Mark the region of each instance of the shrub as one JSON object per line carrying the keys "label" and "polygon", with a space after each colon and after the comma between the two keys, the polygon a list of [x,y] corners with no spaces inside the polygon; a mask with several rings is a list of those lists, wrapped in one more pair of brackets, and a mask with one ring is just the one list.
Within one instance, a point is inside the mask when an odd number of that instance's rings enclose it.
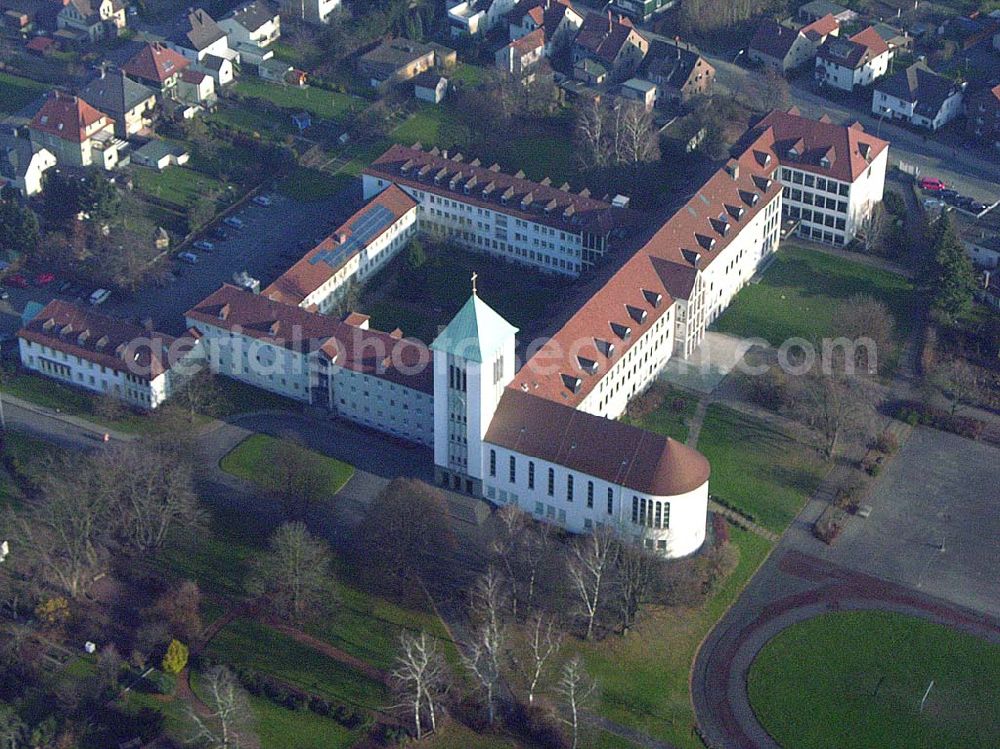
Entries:
{"label": "shrub", "polygon": [[887,429],[881,432],[876,441],[875,448],[880,452],[887,455],[891,455],[897,452],[899,447],[898,439],[894,433]]}
{"label": "shrub", "polygon": [[894,404],[890,411],[896,418],[914,426],[921,424],[957,434],[961,436],[973,439],[979,439],[985,427],[985,423],[976,419],[954,415],[944,409],[914,401],[902,401]]}
{"label": "shrub", "polygon": [[165,695],[169,695],[173,693],[176,687],[176,676],[158,670],[154,670],[145,677],[147,682],[149,683],[155,692]]}
{"label": "shrub", "polygon": [[186,667],[188,661],[189,651],[188,647],[176,639],[172,639],[162,660],[162,668],[165,673],[177,675]]}
{"label": "shrub", "polygon": [[728,523],[725,517],[719,514],[712,514],[713,532],[716,545],[722,545],[730,542],[730,538]]}

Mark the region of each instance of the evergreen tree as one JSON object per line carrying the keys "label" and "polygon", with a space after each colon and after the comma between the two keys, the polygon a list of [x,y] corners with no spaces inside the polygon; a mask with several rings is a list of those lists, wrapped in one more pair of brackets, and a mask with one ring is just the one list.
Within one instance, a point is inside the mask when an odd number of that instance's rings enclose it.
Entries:
{"label": "evergreen tree", "polygon": [[422,242],[418,239],[413,239],[409,245],[407,257],[407,264],[412,270],[416,270],[422,267],[427,262],[427,255]]}
{"label": "evergreen tree", "polygon": [[14,190],[6,190],[0,197],[0,250],[11,252],[15,254],[27,254],[33,252],[37,246],[39,239],[39,223],[36,215],[29,207],[21,205]]}
{"label": "evergreen tree", "polygon": [[975,283],[975,275],[971,261],[964,249],[949,215],[945,212],[938,220],[934,227],[933,238],[933,250],[934,256],[930,278],[932,299],[932,308],[947,324],[952,322],[971,308]]}
{"label": "evergreen tree", "polygon": [[165,673],[175,675],[181,673],[187,665],[189,653],[189,648],[176,639],[172,639],[162,660],[162,669]]}

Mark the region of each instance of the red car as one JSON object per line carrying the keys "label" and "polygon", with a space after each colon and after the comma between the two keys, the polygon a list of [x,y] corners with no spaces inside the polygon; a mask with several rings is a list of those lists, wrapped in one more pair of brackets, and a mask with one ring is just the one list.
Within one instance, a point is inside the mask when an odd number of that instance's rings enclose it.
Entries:
{"label": "red car", "polygon": [[926,177],[920,179],[918,184],[920,188],[926,191],[940,191],[946,189],[947,185],[942,180],[935,178]]}
{"label": "red car", "polygon": [[45,286],[52,283],[55,279],[55,275],[51,273],[47,272],[43,272],[36,275],[34,280],[34,284],[39,287]]}
{"label": "red car", "polygon": [[4,282],[8,286],[16,288],[27,288],[29,284],[27,278],[21,274],[14,274],[7,277]]}

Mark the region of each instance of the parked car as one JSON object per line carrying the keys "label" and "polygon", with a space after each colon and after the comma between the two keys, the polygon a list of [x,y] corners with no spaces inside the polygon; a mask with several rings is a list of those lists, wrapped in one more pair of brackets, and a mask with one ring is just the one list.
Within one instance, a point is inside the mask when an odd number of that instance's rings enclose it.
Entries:
{"label": "parked car", "polygon": [[272,205],[273,200],[269,195],[261,194],[254,197],[252,201],[255,205],[266,207]]}
{"label": "parked car", "polygon": [[88,300],[90,305],[96,306],[105,302],[111,296],[111,290],[100,288],[91,293]]}
{"label": "parked car", "polygon": [[29,285],[28,279],[22,274],[13,274],[5,278],[4,283],[8,286],[16,288],[27,288]]}
{"label": "parked car", "polygon": [[986,209],[986,205],[978,201],[972,200],[966,206],[966,210],[972,213],[977,214],[981,213]]}
{"label": "parked car", "polygon": [[220,226],[215,226],[211,232],[211,236],[215,239],[219,241],[224,241],[228,239],[228,235],[224,228]]}
{"label": "parked car", "polygon": [[938,197],[945,200],[953,200],[959,197],[958,191],[951,189],[943,189],[937,192]]}
{"label": "parked car", "polygon": [[941,209],[945,207],[946,203],[944,201],[932,198],[928,198],[923,200],[923,208],[930,210],[937,209]]}
{"label": "parked car", "polygon": [[43,272],[35,275],[34,282],[35,286],[42,287],[46,286],[55,281],[55,275],[49,272]]}
{"label": "parked car", "polygon": [[198,257],[194,253],[188,252],[182,252],[177,255],[177,259],[182,262],[189,264],[196,264],[198,261]]}
{"label": "parked car", "polygon": [[4,290],[5,291],[0,291],[0,300],[6,301],[10,299],[10,294],[8,291]]}
{"label": "parked car", "polygon": [[192,245],[197,249],[201,250],[205,252],[212,252],[214,249],[214,244],[206,240],[198,240]]}
{"label": "parked car", "polygon": [[938,191],[946,189],[947,185],[941,180],[937,178],[925,177],[919,180],[919,187],[924,190],[929,191]]}
{"label": "parked car", "polygon": [[243,228],[244,224],[240,218],[233,216],[229,216],[224,219],[224,223],[229,226],[233,228],[238,230]]}
{"label": "parked car", "polygon": [[73,283],[69,280],[61,282],[57,288],[58,293],[69,293],[73,287]]}

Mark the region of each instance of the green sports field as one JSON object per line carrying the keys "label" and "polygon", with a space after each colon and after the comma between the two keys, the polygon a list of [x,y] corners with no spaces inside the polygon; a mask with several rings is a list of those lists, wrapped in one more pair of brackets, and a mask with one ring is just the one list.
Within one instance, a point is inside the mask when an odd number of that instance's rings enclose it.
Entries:
{"label": "green sports field", "polygon": [[[761,723],[784,749],[981,749],[1000,747],[1000,645],[913,617],[885,612],[843,612],[823,615],[788,628],[765,646],[751,667],[748,682],[750,700]],[[933,685],[921,710],[921,700],[933,680]]]}

